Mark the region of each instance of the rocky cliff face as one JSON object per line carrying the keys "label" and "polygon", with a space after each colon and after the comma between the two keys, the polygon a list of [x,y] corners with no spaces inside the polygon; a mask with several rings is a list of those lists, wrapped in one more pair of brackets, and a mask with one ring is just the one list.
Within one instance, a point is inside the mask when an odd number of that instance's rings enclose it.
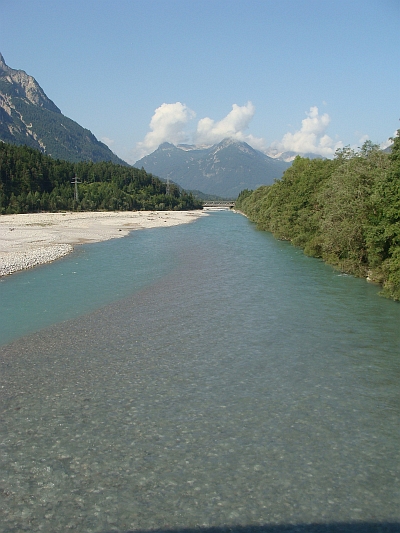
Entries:
{"label": "rocky cliff face", "polygon": [[[54,112],[61,113],[60,109],[48,98],[40,86],[33,77],[29,75],[23,70],[15,70],[6,65],[3,57],[0,52],[0,80],[10,84],[11,93],[19,97],[24,98],[34,105]],[[10,98],[8,98],[8,105],[11,106]],[[3,99],[5,96],[3,93]]]}
{"label": "rocky cliff face", "polygon": [[7,65],[2,55],[0,53],[0,141],[21,145],[26,145],[39,150],[55,158],[76,162],[90,160],[95,162],[106,161],[127,165],[124,161],[119,158],[104,144],[97,140],[91,132],[62,114],[59,108],[47,96],[35,79],[22,70],[14,70]]}

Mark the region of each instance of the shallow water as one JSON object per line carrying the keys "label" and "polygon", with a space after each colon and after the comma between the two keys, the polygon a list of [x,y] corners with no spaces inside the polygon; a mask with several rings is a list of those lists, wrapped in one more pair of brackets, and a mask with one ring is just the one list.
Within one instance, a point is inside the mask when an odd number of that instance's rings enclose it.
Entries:
{"label": "shallow water", "polygon": [[[11,330],[15,341],[0,348],[1,375],[0,392],[0,508],[3,514],[0,531],[95,532],[269,524],[400,523],[400,305],[378,297],[376,286],[338,273],[287,244],[256,230],[244,217],[223,211],[189,225],[133,233],[129,238],[84,247],[71,258],[10,278],[0,285],[0,298],[13,318],[24,316],[19,334],[17,325]],[[22,296],[14,309],[9,294]],[[36,332],[17,339],[25,330]]]}

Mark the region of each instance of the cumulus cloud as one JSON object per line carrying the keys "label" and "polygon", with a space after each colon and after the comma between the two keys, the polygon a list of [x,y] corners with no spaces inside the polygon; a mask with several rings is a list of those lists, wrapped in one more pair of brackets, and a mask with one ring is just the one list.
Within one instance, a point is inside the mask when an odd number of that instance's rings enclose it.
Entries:
{"label": "cumulus cloud", "polygon": [[387,148],[393,144],[393,139],[397,137],[397,131],[395,131],[392,136],[393,137],[389,138],[385,141],[380,144],[380,148],[382,149],[386,149]]}
{"label": "cumulus cloud", "polygon": [[195,112],[190,109],[184,104],[177,102],[172,104],[164,103],[156,109],[150,123],[150,130],[146,135],[143,141],[138,143],[136,149],[139,159],[144,156],[154,151],[158,146],[164,142],[169,142],[176,144],[188,141],[189,137],[185,129],[188,122],[195,117]]}
{"label": "cumulus cloud", "polygon": [[196,116],[195,112],[180,102],[172,103],[164,103],[156,109],[150,123],[150,129],[142,142],[137,143],[135,151],[138,159],[154,151],[164,142],[169,142],[173,144],[186,143],[192,143],[198,145],[211,145],[219,142],[227,137],[246,142],[254,148],[273,156],[282,152],[291,151],[302,154],[307,153],[314,153],[326,157],[332,157],[337,149],[343,147],[343,143],[334,141],[326,132],[331,120],[327,113],[320,114],[317,106],[311,107],[302,121],[301,128],[293,133],[289,132],[284,135],[281,141],[274,141],[268,149],[264,139],[256,137],[246,132],[255,113],[255,108],[250,100],[244,106],[233,104],[231,110],[225,117],[218,121],[209,117],[201,118],[190,133],[189,124]]}
{"label": "cumulus cloud", "polygon": [[368,135],[365,135],[361,136],[358,142],[358,144],[357,148],[362,146],[365,142],[369,140],[369,136]]}
{"label": "cumulus cloud", "polygon": [[162,142],[169,142],[173,144],[177,144],[186,142],[198,145],[212,145],[228,137],[243,141],[260,150],[265,150],[266,146],[264,139],[245,133],[255,112],[255,106],[250,101],[244,106],[233,104],[232,109],[222,120],[216,121],[208,117],[203,118],[198,121],[195,131],[191,133],[187,131],[188,123],[197,115],[185,105],[179,102],[172,104],[163,103],[160,107],[156,109],[150,123],[150,129],[142,142],[137,143],[136,152],[138,159],[154,151]]}
{"label": "cumulus cloud", "polygon": [[260,150],[265,150],[266,146],[264,138],[258,138],[250,134],[245,133],[255,113],[255,106],[249,101],[245,106],[239,106],[233,103],[232,110],[223,118],[219,122],[207,117],[199,120],[196,131],[194,135],[194,140],[195,144],[200,144],[211,145],[219,142],[226,138],[233,138],[239,141],[246,142],[253,147]]}
{"label": "cumulus cloud", "polygon": [[248,128],[249,124],[255,113],[255,106],[249,101],[245,106],[239,106],[233,103],[232,110],[221,120],[216,122],[212,119],[207,117],[199,120],[194,137],[195,144],[214,144],[222,140],[227,137],[235,138],[242,141],[246,140],[249,136],[244,134],[244,130]]}
{"label": "cumulus cloud", "polygon": [[111,139],[107,137],[101,137],[101,141],[109,147],[110,147],[114,144],[114,140]]}
{"label": "cumulus cloud", "polygon": [[326,157],[330,157],[335,154],[336,149],[344,145],[340,142],[335,143],[333,139],[326,134],[330,121],[330,116],[326,113],[320,116],[318,107],[314,106],[306,113],[307,118],[303,119],[301,129],[293,133],[288,132],[284,135],[281,141],[276,141],[271,144],[271,152],[277,153],[279,152],[292,151],[298,153],[314,153]]}

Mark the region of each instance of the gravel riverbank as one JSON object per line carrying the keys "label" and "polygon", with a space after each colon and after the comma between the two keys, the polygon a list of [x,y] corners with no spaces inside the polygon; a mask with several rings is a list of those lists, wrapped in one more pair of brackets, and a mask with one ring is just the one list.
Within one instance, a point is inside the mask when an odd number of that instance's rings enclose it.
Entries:
{"label": "gravel riverbank", "polygon": [[51,262],[64,256],[73,251],[74,245],[101,241],[126,236],[130,231],[140,229],[171,226],[191,222],[204,214],[202,211],[157,211],[147,212],[96,212],[38,213],[0,216],[0,276],[8,275],[15,272]]}
{"label": "gravel riverbank", "polygon": [[69,244],[60,244],[46,247],[39,247],[23,252],[10,252],[1,254],[0,259],[0,276],[8,275],[21,270],[32,268],[41,264],[48,263],[58,259],[68,254],[73,251],[73,246]]}

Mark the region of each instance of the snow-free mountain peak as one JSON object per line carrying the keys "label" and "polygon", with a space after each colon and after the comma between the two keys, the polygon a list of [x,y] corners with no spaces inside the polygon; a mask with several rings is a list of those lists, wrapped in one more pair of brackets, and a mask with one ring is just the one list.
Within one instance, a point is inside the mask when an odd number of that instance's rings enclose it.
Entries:
{"label": "snow-free mountain peak", "polygon": [[0,81],[8,82],[15,96],[24,98],[34,105],[40,107],[47,109],[54,112],[61,113],[60,109],[46,95],[43,90],[33,77],[29,75],[23,70],[16,70],[9,67],[5,62],[4,57],[0,54]]}

